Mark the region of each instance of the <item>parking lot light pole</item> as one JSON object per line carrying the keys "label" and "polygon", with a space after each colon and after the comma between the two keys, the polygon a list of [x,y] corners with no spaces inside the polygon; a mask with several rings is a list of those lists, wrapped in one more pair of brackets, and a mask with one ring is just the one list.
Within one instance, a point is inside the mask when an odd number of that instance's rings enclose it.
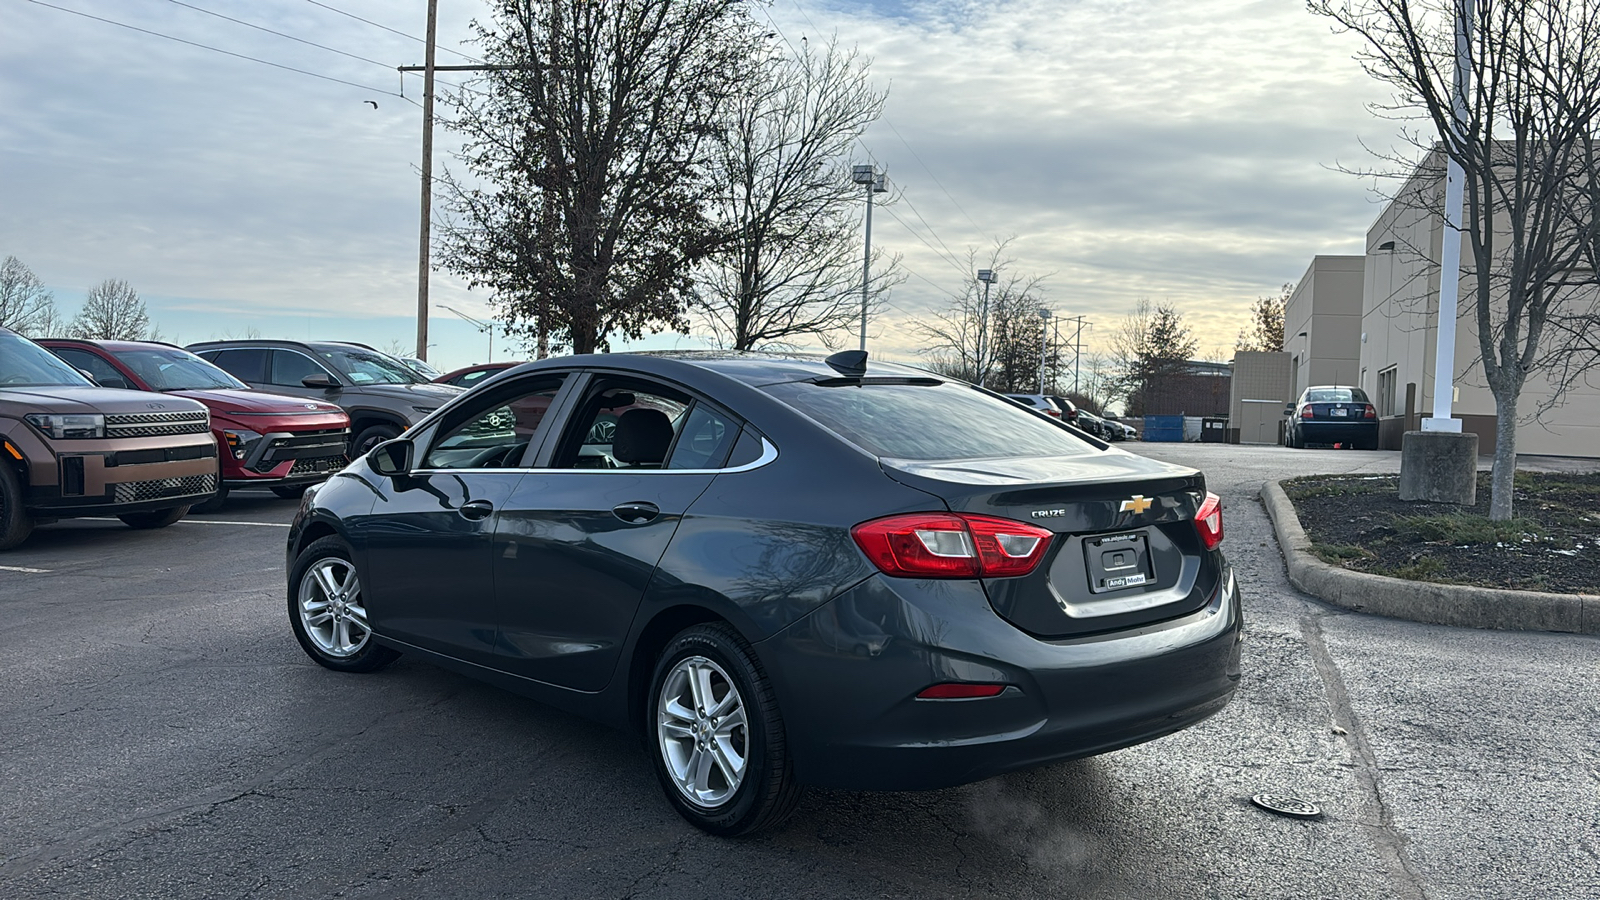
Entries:
{"label": "parking lot light pole", "polygon": [[1038,312],[1041,319],[1041,352],[1039,372],[1039,394],[1044,395],[1046,361],[1048,353],[1048,347],[1049,329],[1052,312],[1047,308],[1040,308]]}
{"label": "parking lot light pole", "polygon": [[977,275],[978,280],[983,283],[984,288],[979,320],[979,330],[976,350],[975,369],[974,375],[979,387],[984,386],[985,379],[985,358],[987,338],[987,323],[989,307],[989,287],[996,279],[996,271],[989,269],[979,269]]}
{"label": "parking lot light pole", "polygon": [[866,351],[867,326],[870,288],[870,265],[873,194],[887,192],[886,173],[878,173],[873,165],[853,165],[852,172],[852,182],[865,186],[866,201],[865,226],[865,240],[859,346],[862,351]]}

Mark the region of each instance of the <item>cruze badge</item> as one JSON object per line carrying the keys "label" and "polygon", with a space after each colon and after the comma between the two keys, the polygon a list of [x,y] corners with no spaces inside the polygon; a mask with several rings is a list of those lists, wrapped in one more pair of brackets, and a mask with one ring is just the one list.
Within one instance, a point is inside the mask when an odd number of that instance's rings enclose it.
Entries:
{"label": "cruze badge", "polygon": [[1066,516],[1066,509],[1035,510],[1030,514],[1035,519]]}
{"label": "cruze badge", "polygon": [[1118,512],[1132,512],[1136,514],[1142,513],[1149,509],[1153,502],[1152,500],[1141,495],[1135,495],[1133,498],[1122,501]]}

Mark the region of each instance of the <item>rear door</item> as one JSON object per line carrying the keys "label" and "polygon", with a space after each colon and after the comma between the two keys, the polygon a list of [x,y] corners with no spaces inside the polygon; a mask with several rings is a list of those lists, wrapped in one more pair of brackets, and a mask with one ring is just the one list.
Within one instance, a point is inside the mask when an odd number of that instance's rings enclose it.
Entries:
{"label": "rear door", "polygon": [[684,513],[709,486],[743,424],[713,404],[670,384],[628,376],[595,372],[577,394],[559,440],[547,441],[543,461],[517,484],[499,520],[492,553],[503,651],[509,656],[500,663],[518,675],[577,690],[598,691],[608,684],[642,598]]}

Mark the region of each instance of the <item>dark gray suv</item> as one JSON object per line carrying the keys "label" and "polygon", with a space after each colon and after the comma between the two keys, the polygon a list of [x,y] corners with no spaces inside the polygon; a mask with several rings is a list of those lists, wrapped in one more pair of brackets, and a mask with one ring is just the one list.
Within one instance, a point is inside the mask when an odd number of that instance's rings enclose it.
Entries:
{"label": "dark gray suv", "polygon": [[338,404],[351,418],[351,457],[360,455],[377,445],[396,436],[461,392],[462,388],[430,382],[401,361],[364,345],[345,342],[306,342],[256,339],[200,342],[186,348],[257,389],[312,398]]}

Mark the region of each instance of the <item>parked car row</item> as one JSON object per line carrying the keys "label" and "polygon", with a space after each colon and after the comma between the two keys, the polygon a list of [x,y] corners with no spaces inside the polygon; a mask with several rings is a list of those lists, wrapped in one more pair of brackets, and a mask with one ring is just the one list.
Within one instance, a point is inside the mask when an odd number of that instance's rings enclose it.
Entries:
{"label": "parked car row", "polygon": [[1105,441],[1138,440],[1138,431],[1112,418],[1103,418],[1078,408],[1067,398],[1054,395],[1030,394],[1005,394],[1007,398],[1027,408],[1053,418],[1057,418]]}

